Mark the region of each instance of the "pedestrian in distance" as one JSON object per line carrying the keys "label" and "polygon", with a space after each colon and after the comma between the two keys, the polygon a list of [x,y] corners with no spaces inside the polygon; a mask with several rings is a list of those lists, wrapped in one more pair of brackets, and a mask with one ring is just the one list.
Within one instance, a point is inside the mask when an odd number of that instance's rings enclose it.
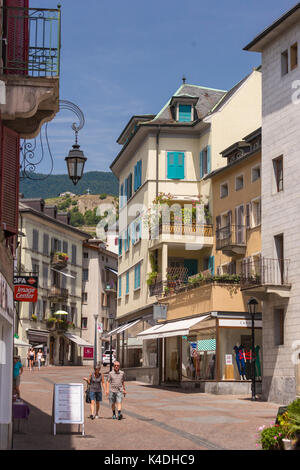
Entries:
{"label": "pedestrian in distance", "polygon": [[41,366],[43,355],[42,351],[43,350],[39,349],[37,355],[38,369],[39,371]]}
{"label": "pedestrian in distance", "polygon": [[90,396],[91,402],[90,406],[91,408],[91,413],[89,417],[91,419],[99,419],[99,413],[100,403],[102,400],[102,387],[104,391],[105,389],[104,377],[101,371],[101,365],[97,364],[94,369],[94,371],[88,378],[84,377],[83,379],[88,383],[89,387]]}
{"label": "pedestrian in distance", "polygon": [[[106,386],[106,395],[109,399],[112,409],[113,414],[112,419],[116,419],[120,420],[123,418],[122,413],[122,404],[123,396],[126,397],[125,382],[125,373],[120,370],[120,364],[118,361],[114,361],[113,370],[108,373],[107,381]],[[118,418],[116,415],[116,403],[117,404]]]}
{"label": "pedestrian in distance", "polygon": [[31,347],[29,350],[28,355],[29,353],[29,363],[30,371],[34,371],[33,370],[35,359],[35,352],[33,348]]}
{"label": "pedestrian in distance", "polygon": [[20,360],[20,357],[18,356],[14,356],[13,361],[13,394],[18,396],[17,397],[19,400],[20,398],[20,377],[23,372],[23,366]]}

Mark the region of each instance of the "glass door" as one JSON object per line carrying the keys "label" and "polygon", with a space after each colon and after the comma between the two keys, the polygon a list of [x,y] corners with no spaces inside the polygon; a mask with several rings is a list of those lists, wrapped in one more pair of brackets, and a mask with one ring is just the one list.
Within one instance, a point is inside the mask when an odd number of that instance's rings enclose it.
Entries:
{"label": "glass door", "polygon": [[180,373],[179,369],[180,363],[180,337],[171,337],[165,339],[165,382],[180,382]]}

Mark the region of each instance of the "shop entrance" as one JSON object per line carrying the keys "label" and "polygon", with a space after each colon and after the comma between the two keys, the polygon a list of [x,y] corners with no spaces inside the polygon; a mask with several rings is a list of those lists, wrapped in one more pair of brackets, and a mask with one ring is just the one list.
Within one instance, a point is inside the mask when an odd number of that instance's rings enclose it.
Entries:
{"label": "shop entrance", "polygon": [[65,351],[65,342],[63,337],[60,337],[59,344],[59,365],[63,366],[64,365]]}
{"label": "shop entrance", "polygon": [[164,380],[165,382],[174,383],[180,382],[181,378],[180,363],[181,350],[181,346],[180,337],[176,335],[176,337],[165,338],[165,375]]}
{"label": "shop entrance", "polygon": [[54,337],[50,337],[49,350],[49,363],[50,365],[54,365],[54,357],[55,343],[55,339]]}

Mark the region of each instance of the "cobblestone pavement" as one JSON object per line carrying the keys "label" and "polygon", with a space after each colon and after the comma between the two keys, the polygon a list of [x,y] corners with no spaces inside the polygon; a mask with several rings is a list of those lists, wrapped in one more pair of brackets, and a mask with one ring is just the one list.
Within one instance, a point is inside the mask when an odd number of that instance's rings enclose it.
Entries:
{"label": "cobblestone pavement", "polygon": [[219,450],[223,449],[256,450],[257,431],[259,426],[270,424],[276,417],[278,405],[259,401],[253,402],[246,397],[212,395],[200,393],[188,393],[175,389],[164,389],[135,382],[127,382],[126,387],[128,393],[123,403],[124,419],[120,421],[111,419],[112,414],[108,402],[105,398],[100,407],[100,420],[88,420],[90,412],[89,404],[85,404],[85,437],[78,433],[77,426],[61,425],[57,427],[57,435],[53,437],[51,426],[53,387],[54,383],[84,383],[82,378],[90,373],[91,369],[86,367],[47,367],[31,372],[25,369],[21,379],[21,397],[29,405],[30,411],[28,422],[21,421],[18,432],[14,431],[13,448],[17,450],[138,450]]}

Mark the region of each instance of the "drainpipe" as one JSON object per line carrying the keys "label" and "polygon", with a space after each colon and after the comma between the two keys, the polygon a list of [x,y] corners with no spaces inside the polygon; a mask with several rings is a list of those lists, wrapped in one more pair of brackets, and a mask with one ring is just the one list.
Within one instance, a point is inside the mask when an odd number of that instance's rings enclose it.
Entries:
{"label": "drainpipe", "polygon": [[159,144],[160,130],[160,126],[158,126],[158,131],[156,135],[156,197],[158,196],[158,192],[159,176]]}

